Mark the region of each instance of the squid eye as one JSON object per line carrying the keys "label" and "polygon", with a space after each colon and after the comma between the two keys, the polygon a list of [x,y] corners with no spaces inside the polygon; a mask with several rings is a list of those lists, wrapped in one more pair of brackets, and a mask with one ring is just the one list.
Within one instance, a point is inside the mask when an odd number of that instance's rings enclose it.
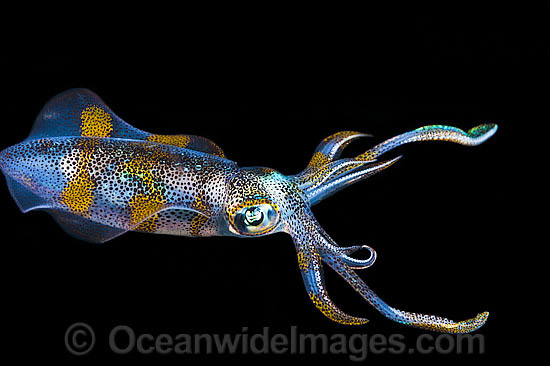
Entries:
{"label": "squid eye", "polygon": [[236,212],[233,221],[235,226],[238,231],[244,234],[260,234],[270,229],[277,223],[279,215],[278,214],[274,207],[268,204],[261,204],[253,206],[245,207]]}

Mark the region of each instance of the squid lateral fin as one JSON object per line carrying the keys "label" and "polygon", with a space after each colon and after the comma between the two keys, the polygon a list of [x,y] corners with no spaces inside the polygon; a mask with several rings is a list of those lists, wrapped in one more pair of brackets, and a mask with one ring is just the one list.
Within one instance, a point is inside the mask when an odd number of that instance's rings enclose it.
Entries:
{"label": "squid lateral fin", "polygon": [[33,210],[41,208],[48,208],[54,206],[41,197],[37,195],[13,178],[6,174],[5,176],[8,188],[13,198],[20,210],[24,213]]}
{"label": "squid lateral fin", "polygon": [[34,210],[42,210],[50,214],[64,231],[75,238],[89,242],[96,243],[102,243],[112,239],[128,231],[125,229],[116,228],[94,222],[86,218],[67,212],[55,207],[53,203],[49,202],[37,195],[20,183],[8,175],[5,175],[9,190],[13,198],[20,210],[24,213]]}
{"label": "squid lateral fin", "polygon": [[27,139],[31,140],[50,137],[71,136],[81,136],[139,140],[176,146],[206,153],[225,158],[222,149],[209,139],[200,136],[190,135],[166,135],[154,134],[137,129],[120,118],[107,106],[99,96],[87,89],[71,89],[57,95],[48,101],[39,114]]}
{"label": "squid lateral fin", "polygon": [[45,209],[55,220],[65,232],[77,239],[93,243],[104,243],[128,231],[129,230],[117,228],[111,226],[100,224],[86,218],[58,209]]}

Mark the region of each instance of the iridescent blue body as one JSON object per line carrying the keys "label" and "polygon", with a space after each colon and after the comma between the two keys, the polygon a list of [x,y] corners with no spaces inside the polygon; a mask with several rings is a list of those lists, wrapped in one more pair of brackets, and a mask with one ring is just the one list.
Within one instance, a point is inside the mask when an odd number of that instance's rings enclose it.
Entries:
{"label": "iridescent blue body", "polygon": [[[368,320],[348,315],[340,310],[328,296],[322,274],[323,263],[334,269],[367,301],[388,318],[411,326],[445,332],[460,333],[472,331],[483,325],[488,316],[486,312],[466,321],[455,322],[444,318],[401,311],[386,304],[361,279],[354,270],[371,267],[377,257],[375,251],[367,246],[341,247],[321,228],[310,210],[311,206],[350,184],[366,178],[392,165],[399,157],[383,161],[376,160],[380,155],[402,144],[418,141],[443,140],[468,145],[481,144],[496,132],[496,125],[484,124],[465,132],[455,127],[436,125],[423,127],[392,138],[353,158],[340,159],[341,152],[352,140],[369,135],[351,131],[340,132],[323,139],[305,170],[295,175],[286,176],[272,169],[260,167],[242,168],[227,158],[218,146],[206,138],[189,135],[156,135],[136,129],[115,115],[96,94],[84,89],[74,89],[54,97],[41,111],[27,139],[0,152],[0,166],[6,178],[11,194],[23,212],[39,209],[48,212],[70,235],[91,242],[105,242],[128,231],[189,236],[218,236],[229,235],[246,237],[267,235],[276,232],[286,232],[293,238],[297,252],[299,267],[309,296],[322,313],[332,320],[345,324],[364,324]],[[350,255],[360,250],[370,251],[369,259],[356,259]]]}

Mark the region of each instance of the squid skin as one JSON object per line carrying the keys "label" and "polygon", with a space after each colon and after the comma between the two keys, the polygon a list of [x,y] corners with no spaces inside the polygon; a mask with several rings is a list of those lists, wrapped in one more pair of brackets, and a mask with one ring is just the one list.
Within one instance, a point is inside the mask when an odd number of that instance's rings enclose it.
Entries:
{"label": "squid skin", "polygon": [[[191,135],[158,135],[139,130],[129,125],[112,112],[98,96],[86,89],[72,89],[56,96],[47,103],[39,114],[27,139],[0,152],[0,165],[12,196],[22,211],[41,210],[48,212],[67,233],[79,239],[101,244],[129,231],[187,236],[228,236],[251,237],[286,232],[292,237],[297,252],[298,264],[308,295],[319,310],[328,318],[342,324],[358,325],[367,323],[367,319],[349,315],[340,310],[329,297],[323,276],[323,265],[330,267],[350,284],[365,300],[386,317],[400,323],[418,328],[450,333],[474,332],[486,322],[489,313],[483,312],[471,319],[456,322],[445,318],[408,312],[393,308],[375,294],[353,270],[371,267],[376,259],[376,252],[366,244],[342,248],[320,227],[311,210],[311,206],[351,184],[362,180],[396,163],[400,157],[379,160],[380,156],[397,147],[410,142],[441,140],[469,146],[481,144],[497,131],[496,124],[483,124],[466,131],[451,126],[435,125],[425,126],[389,139],[353,158],[340,158],[342,151],[351,141],[371,135],[353,131],[342,131],[325,138],[318,146],[308,166],[298,174],[286,176],[271,168],[257,167],[242,168],[226,158],[221,148],[207,138]],[[351,255],[360,250],[370,251],[370,258],[357,260]]]}

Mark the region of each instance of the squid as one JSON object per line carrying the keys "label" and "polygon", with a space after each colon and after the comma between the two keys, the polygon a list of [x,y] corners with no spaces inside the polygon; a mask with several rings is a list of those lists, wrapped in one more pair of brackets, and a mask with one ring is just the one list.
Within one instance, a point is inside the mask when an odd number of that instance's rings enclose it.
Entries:
{"label": "squid", "polygon": [[[368,287],[356,271],[373,265],[377,257],[375,250],[366,245],[340,246],[322,228],[312,213],[312,206],[351,184],[361,181],[395,164],[402,156],[380,160],[382,155],[399,146],[412,142],[442,140],[469,146],[482,144],[496,132],[497,124],[482,124],[467,131],[445,125],[429,125],[395,136],[352,158],[341,158],[342,151],[351,141],[370,135],[353,131],[338,132],[321,141],[306,168],[296,175],[284,175],[274,169],[263,167],[241,167],[227,158],[221,148],[209,139],[193,135],[164,135],[149,133],[133,127],[113,113],[97,95],[86,89],[71,89],[52,98],[41,110],[28,137],[24,141],[0,151],[0,167],[6,178],[8,189],[21,211],[42,210],[50,214],[67,233],[78,239],[94,243],[104,243],[128,231],[197,237],[218,236],[258,237],[284,231],[291,236],[296,249],[298,266],[309,298],[326,317],[338,323],[349,325],[363,325],[368,319],[349,315],[338,308],[328,295],[323,274],[323,265],[329,266],[372,306],[387,318],[412,327],[448,333],[463,333],[475,331],[486,322],[489,312],[483,312],[468,320],[456,321],[441,317],[399,310],[387,304]],[[361,251],[369,254],[368,259],[358,259],[352,255]]]}

